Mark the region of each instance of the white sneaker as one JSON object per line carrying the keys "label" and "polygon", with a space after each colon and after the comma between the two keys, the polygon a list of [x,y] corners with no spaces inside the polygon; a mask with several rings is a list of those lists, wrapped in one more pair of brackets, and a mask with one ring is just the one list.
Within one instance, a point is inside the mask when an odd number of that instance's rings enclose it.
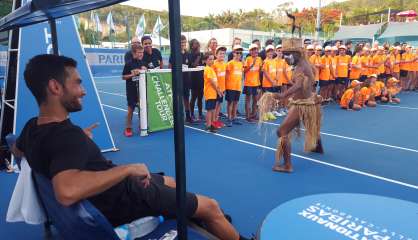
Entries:
{"label": "white sneaker", "polygon": [[280,111],[281,116],[286,116],[287,114],[287,112],[283,110]]}
{"label": "white sneaker", "polygon": [[272,114],[277,117],[280,117],[281,116],[279,112],[275,111],[272,111]]}

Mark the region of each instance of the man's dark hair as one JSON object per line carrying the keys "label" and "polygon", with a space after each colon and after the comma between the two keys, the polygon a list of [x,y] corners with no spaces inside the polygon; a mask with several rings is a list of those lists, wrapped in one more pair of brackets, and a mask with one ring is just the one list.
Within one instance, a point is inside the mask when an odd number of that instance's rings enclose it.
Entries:
{"label": "man's dark hair", "polygon": [[265,46],[266,46],[274,44],[274,40],[272,39],[268,39],[267,41],[266,39]]}
{"label": "man's dark hair", "polygon": [[143,37],[142,35],[141,42],[143,45],[144,41],[149,40],[153,41],[152,40],[151,37],[148,35],[144,35]]}
{"label": "man's dark hair", "polygon": [[185,35],[181,35],[181,41],[186,41],[187,39]]}
{"label": "man's dark hair", "polygon": [[255,39],[251,42],[254,44],[257,42],[261,42],[260,41],[259,39]]}
{"label": "man's dark hair", "polygon": [[47,87],[49,80],[54,79],[64,86],[65,80],[67,78],[68,74],[65,68],[70,67],[77,68],[77,63],[74,59],[62,56],[53,55],[47,54],[38,55],[29,60],[27,64],[24,72],[24,76],[26,84],[35,98],[38,104],[39,105],[45,101],[47,96]]}
{"label": "man's dark hair", "polygon": [[349,45],[353,43],[351,42],[353,41],[349,40],[345,42],[347,43],[344,45]]}

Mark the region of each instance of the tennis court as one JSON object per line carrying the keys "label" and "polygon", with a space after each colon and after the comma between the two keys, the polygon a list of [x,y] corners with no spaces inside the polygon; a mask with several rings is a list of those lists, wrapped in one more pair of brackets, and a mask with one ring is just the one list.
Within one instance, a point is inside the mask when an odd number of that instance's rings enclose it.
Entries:
{"label": "tennis court", "polygon": [[[325,155],[303,152],[303,137],[293,139],[293,152],[294,174],[283,174],[271,171],[277,138],[275,132],[282,119],[260,125],[245,123],[241,126],[222,129],[216,134],[206,132],[203,125],[186,126],[186,159],[188,191],[196,192],[215,198],[226,212],[232,216],[233,223],[242,234],[249,235],[256,233],[268,213],[278,206],[293,199],[314,194],[331,193],[358,193],[385,196],[418,203],[418,144],[417,140],[418,126],[418,93],[409,92],[400,94],[402,103],[398,105],[380,105],[374,109],[364,109],[359,112],[343,111],[336,104],[323,106],[323,116],[322,137],[325,150]],[[123,133],[126,111],[125,85],[119,76],[95,78],[95,81],[116,145],[121,151],[105,153],[106,157],[118,164],[138,162],[146,163],[152,171],[163,171],[167,174],[174,176],[174,156],[173,131],[164,131],[153,133],[146,137],[140,137],[136,128],[133,138],[124,138]],[[9,236],[15,239],[42,239],[42,227],[16,223],[7,223],[2,217],[0,233],[4,236]],[[0,174],[0,180],[4,187],[1,188],[0,213],[4,217],[17,175]],[[138,118],[134,117],[134,124],[138,125]]]}

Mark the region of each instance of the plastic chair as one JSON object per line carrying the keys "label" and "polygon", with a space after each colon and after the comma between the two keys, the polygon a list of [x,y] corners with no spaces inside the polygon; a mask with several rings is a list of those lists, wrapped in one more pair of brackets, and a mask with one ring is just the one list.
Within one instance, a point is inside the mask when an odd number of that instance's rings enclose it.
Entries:
{"label": "plastic chair", "polygon": [[63,206],[56,200],[51,181],[41,174],[32,171],[32,175],[41,205],[42,205],[49,221],[45,223],[46,239],[52,239],[51,224],[57,229],[60,239],[83,240],[99,239],[106,240],[119,240],[119,239],[112,226],[107,220],[89,201],[85,200],[79,202],[68,207]]}

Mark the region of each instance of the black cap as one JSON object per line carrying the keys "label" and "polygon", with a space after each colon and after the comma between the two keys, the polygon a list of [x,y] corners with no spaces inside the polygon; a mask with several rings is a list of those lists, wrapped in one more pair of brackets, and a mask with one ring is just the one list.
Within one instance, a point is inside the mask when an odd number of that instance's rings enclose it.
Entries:
{"label": "black cap", "polygon": [[151,40],[152,41],[151,37],[148,35],[144,35],[143,37],[142,35],[141,42],[142,43],[146,40]]}

